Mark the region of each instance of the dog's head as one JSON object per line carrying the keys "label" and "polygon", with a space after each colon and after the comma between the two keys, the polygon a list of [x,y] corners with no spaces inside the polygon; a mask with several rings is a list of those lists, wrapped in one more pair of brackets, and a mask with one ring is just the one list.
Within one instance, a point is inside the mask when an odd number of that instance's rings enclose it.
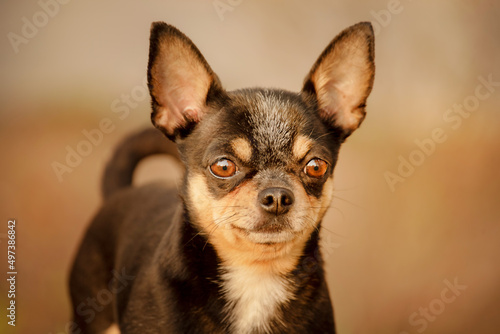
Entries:
{"label": "dog's head", "polygon": [[[300,93],[269,89],[246,89],[229,92],[223,89],[219,80],[194,44],[177,29],[164,23],[153,23],[151,33],[148,78],[153,108],[152,123],[177,144],[186,167],[185,182],[182,195],[192,220],[215,248],[224,261],[235,263],[265,262],[299,256],[310,235],[317,229],[331,201],[333,188],[333,172],[340,145],[361,123],[365,116],[365,103],[372,87],[374,75],[374,38],[370,23],[360,23],[344,30],[328,45],[308,74]],[[282,266],[289,267],[291,262],[283,260]]]}

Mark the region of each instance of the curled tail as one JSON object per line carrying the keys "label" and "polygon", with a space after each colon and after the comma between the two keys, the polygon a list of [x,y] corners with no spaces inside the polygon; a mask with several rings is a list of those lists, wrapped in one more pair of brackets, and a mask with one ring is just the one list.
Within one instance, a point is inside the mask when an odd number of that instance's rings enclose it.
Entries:
{"label": "curled tail", "polygon": [[112,194],[121,189],[131,186],[134,171],[139,162],[146,157],[157,154],[167,154],[179,160],[179,156],[176,145],[165,137],[162,133],[155,128],[150,128],[134,134],[124,139],[119,145],[115,151],[111,159],[106,166],[102,182],[102,191],[104,199],[109,198]]}

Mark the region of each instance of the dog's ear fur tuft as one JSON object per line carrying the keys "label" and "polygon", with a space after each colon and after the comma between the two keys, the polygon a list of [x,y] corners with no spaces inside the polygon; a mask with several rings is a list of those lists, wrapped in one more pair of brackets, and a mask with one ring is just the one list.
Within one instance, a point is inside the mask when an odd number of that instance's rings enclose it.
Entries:
{"label": "dog's ear fur tuft", "polygon": [[340,129],[343,133],[343,139],[347,138],[361,123],[365,117],[365,110],[366,100],[371,91],[374,79],[375,66],[374,61],[374,35],[371,23],[367,22],[361,22],[346,29],[336,36],[319,57],[304,82],[302,92],[316,99],[319,107],[319,115],[325,124],[330,127]]}
{"label": "dog's ear fur tuft", "polygon": [[202,119],[206,110],[207,95],[223,91],[221,84],[200,52],[190,39],[174,27],[163,22],[154,22],[151,27],[148,73],[148,84],[152,101],[152,111],[151,118],[154,125],[158,128],[168,137],[174,141],[187,136],[198,122]]}

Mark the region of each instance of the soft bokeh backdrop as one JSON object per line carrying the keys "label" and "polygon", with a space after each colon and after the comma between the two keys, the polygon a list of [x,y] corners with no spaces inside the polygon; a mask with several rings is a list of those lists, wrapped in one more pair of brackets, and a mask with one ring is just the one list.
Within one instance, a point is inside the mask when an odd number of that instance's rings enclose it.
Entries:
{"label": "soft bokeh backdrop", "polygon": [[[305,75],[324,47],[342,29],[359,21],[371,20],[376,28],[376,78],[364,125],[344,144],[336,171],[336,196],[326,219],[323,237],[327,270],[339,333],[425,334],[500,333],[500,1],[412,1],[408,0],[344,1],[271,1],[259,0],[139,1],[3,0],[0,6],[0,153],[0,244],[1,278],[6,274],[7,220],[14,217],[17,222],[17,327],[8,326],[5,314],[8,301],[6,279],[0,280],[0,333],[65,333],[70,314],[67,282],[69,266],[86,225],[101,203],[99,188],[103,167],[117,142],[128,133],[149,125],[149,98],[144,92],[150,22],[161,19],[178,27],[195,42],[228,90],[256,85],[299,90]],[[166,176],[174,182],[179,173],[169,162],[153,160],[140,166],[137,183]],[[99,128],[104,118],[112,127],[90,147],[84,145],[85,133]],[[70,160],[72,167],[58,177],[54,164],[67,164],[68,150],[86,150],[87,156]]]}

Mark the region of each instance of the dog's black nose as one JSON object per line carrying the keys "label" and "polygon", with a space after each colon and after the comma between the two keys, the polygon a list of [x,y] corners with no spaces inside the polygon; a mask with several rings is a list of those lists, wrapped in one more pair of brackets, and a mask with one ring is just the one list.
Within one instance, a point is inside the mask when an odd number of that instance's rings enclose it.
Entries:
{"label": "dog's black nose", "polygon": [[294,197],[293,193],[289,190],[284,188],[268,188],[260,192],[258,199],[261,206],[265,211],[273,214],[280,215],[285,213],[289,211],[294,202]]}

